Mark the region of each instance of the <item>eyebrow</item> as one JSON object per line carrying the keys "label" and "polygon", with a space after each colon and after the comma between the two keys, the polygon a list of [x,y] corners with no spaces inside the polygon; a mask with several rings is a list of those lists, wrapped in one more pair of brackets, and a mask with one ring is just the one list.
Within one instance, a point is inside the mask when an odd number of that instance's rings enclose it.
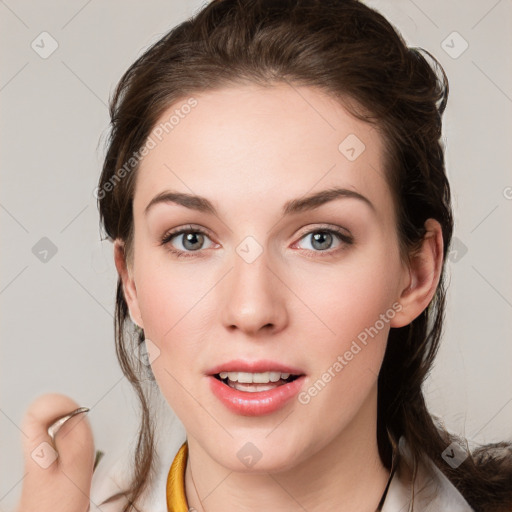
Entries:
{"label": "eyebrow", "polygon": [[[335,187],[330,189],[317,192],[307,196],[291,200],[286,203],[283,208],[283,215],[288,215],[313,210],[327,203],[340,198],[350,198],[357,199],[368,205],[375,212],[375,207],[369,199],[358,192],[343,188]],[[144,212],[145,216],[153,206],[160,203],[174,203],[196,211],[217,215],[217,211],[211,202],[207,199],[200,196],[184,193],[172,191],[163,191],[152,199],[146,207]]]}

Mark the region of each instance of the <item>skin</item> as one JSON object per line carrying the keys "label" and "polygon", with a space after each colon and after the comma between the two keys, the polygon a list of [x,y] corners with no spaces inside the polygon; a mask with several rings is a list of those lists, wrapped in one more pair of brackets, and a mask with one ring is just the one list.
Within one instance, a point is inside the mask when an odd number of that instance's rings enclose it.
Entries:
{"label": "skin", "polygon": [[[45,455],[42,459],[43,463],[50,462],[55,454],[50,446],[52,442],[46,428],[57,419],[80,407],[74,400],[62,394],[48,393],[39,396],[32,402],[26,412],[21,426],[24,458],[25,464],[21,498],[16,512],[28,512],[36,510],[40,512],[85,512],[89,504],[88,497],[92,479],[95,451],[92,430],[86,415],[78,414],[65,423],[55,436],[55,446],[58,456],[48,467],[37,463],[37,455]],[[30,455],[34,453],[34,458]]]}
{"label": "skin", "polygon": [[[389,476],[378,455],[376,436],[377,379],[390,327],[406,326],[428,306],[438,284],[442,261],[442,237],[439,223],[431,219],[426,222],[427,234],[420,250],[406,263],[400,258],[394,204],[384,175],[382,141],[376,129],[350,116],[341,104],[315,89],[281,84],[270,87],[243,85],[195,95],[198,103],[144,158],[138,171],[133,206],[135,232],[133,261],[126,260],[121,239],[114,242],[114,256],[132,318],[143,330],[158,354],[151,366],[162,394],[185,426],[189,447],[185,481],[188,505],[199,511],[254,511],[264,509],[287,511],[375,511]],[[300,368],[307,375],[303,389],[310,388],[359,335],[396,304],[401,308],[329,383],[305,405],[295,399],[273,414],[256,417],[240,416],[226,409],[209,390],[207,371],[213,366],[236,358],[251,360],[270,359]],[[310,211],[284,216],[281,209],[287,201],[336,186],[359,192],[373,204],[373,208],[357,198],[337,199]],[[217,215],[196,211],[174,203],[158,204],[143,213],[152,198],[166,189],[206,197],[215,205]],[[183,234],[162,245],[161,240],[170,230],[191,225],[208,233],[187,246]],[[365,149],[355,161],[349,161],[337,148],[350,133],[365,143]],[[263,252],[250,264],[235,250],[247,236],[255,238]],[[236,454],[249,441],[263,454],[257,463],[247,468]],[[351,245],[336,237],[315,243],[312,235],[337,226],[354,238]],[[170,106],[161,120],[166,120],[182,102]],[[177,257],[168,248],[185,251],[190,257]]]}

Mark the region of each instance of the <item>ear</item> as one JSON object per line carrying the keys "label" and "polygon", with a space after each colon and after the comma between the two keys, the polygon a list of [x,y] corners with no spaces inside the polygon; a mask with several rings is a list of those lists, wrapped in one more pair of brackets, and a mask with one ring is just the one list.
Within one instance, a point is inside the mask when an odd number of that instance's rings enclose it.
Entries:
{"label": "ear", "polygon": [[127,263],[124,247],[124,242],[117,238],[114,242],[114,258],[116,267],[123,286],[124,296],[128,306],[130,316],[133,322],[141,328],[144,329],[144,327],[139,307],[135,282],[132,275],[132,270]]}
{"label": "ear", "polygon": [[441,225],[437,220],[428,219],[425,223],[426,232],[420,248],[410,256],[410,262],[408,267],[409,277],[406,285],[402,290],[398,300],[402,308],[390,322],[391,327],[402,327],[409,324],[425,310],[434,296],[439,282],[443,260],[443,238]]}

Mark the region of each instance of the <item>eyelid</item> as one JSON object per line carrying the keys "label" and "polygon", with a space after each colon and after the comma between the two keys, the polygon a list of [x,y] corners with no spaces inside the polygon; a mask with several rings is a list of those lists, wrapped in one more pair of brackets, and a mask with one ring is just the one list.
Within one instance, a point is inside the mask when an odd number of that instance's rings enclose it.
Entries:
{"label": "eyelid", "polygon": [[171,229],[165,232],[165,234],[161,237],[161,241],[169,238],[175,235],[181,234],[184,232],[198,232],[205,235],[211,237],[209,230],[205,228],[195,225],[190,224],[186,225]]}
{"label": "eyelid", "polygon": [[303,237],[315,232],[319,232],[324,231],[333,232],[349,239],[353,239],[353,237],[350,232],[350,231],[345,228],[339,226],[328,224],[319,224],[317,225],[313,225],[313,227],[308,227],[304,228],[305,230],[302,235],[299,236],[299,239],[302,239]]}

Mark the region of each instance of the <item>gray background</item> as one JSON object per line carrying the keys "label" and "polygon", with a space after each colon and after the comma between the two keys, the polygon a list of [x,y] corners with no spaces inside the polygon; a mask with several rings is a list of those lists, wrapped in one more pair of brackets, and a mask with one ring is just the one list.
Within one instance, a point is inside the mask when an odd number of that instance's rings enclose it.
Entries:
{"label": "gray background", "polygon": [[[19,498],[23,473],[20,426],[25,409],[42,392],[64,392],[93,410],[89,413],[97,448],[125,451],[132,446],[137,425],[136,402],[130,387],[120,370],[114,353],[113,320],[116,274],[110,241],[101,242],[94,189],[101,169],[104,137],[108,126],[107,100],[120,76],[142,51],[176,24],[193,14],[203,1],[33,1],[0,0],[0,42],[2,49],[0,89],[1,115],[1,165],[0,220],[2,231],[2,250],[0,284],[1,324],[1,369],[0,437],[1,441],[0,511],[11,510]],[[443,417],[447,427],[477,443],[512,438],[512,268],[512,184],[510,142],[512,138],[512,66],[510,61],[512,6],[511,0],[431,0],[367,1],[397,26],[410,45],[422,46],[438,58],[449,76],[451,93],[445,118],[446,160],[454,197],[456,244],[448,262],[450,287],[444,343],[426,389],[431,411]],[[56,51],[44,60],[30,45],[45,30],[59,43]],[[43,263],[32,250],[46,236],[58,250]],[[469,46],[460,56],[465,39]]]}

